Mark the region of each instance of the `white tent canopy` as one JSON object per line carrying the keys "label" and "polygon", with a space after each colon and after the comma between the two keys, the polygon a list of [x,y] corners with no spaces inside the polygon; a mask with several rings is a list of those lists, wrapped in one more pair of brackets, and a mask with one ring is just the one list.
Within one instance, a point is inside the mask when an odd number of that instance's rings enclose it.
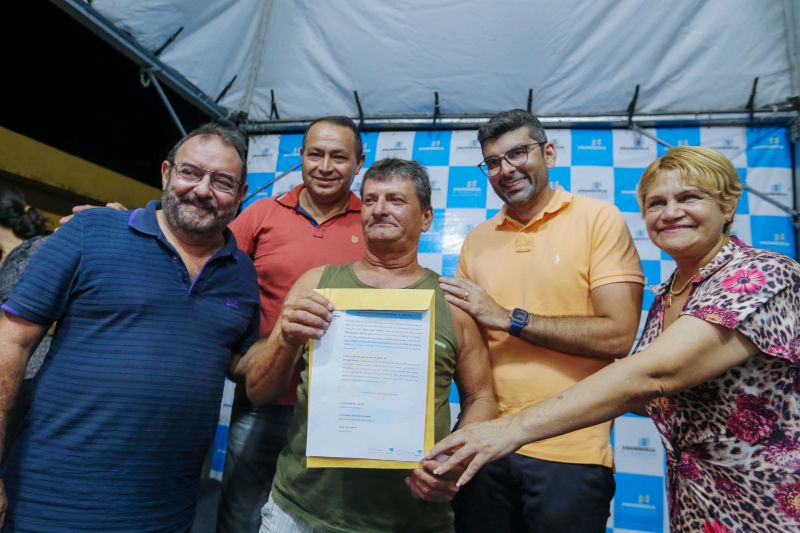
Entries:
{"label": "white tent canopy", "polygon": [[794,98],[800,95],[797,23],[800,19],[800,4],[794,0],[585,0],[403,0],[395,3],[372,0],[178,0],[68,0],[57,3],[122,49],[134,50],[141,57],[136,61],[153,68],[158,77],[206,110],[251,126],[302,122],[321,115],[339,114],[370,119],[432,118],[485,117],[500,110],[529,105],[538,116],[580,119],[626,117],[639,85],[635,116],[707,121],[726,114],[740,121],[754,118],[773,121],[795,117]]}

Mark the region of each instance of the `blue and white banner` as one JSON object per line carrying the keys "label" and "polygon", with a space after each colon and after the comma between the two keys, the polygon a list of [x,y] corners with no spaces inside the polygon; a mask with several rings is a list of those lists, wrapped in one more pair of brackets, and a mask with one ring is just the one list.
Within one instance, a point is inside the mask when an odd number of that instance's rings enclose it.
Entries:
{"label": "blue and white banner", "polygon": [[[427,167],[432,181],[435,215],[432,228],[420,241],[420,259],[422,264],[445,275],[454,275],[461,245],[465,236],[473,227],[494,215],[502,205],[484,175],[476,166],[482,158],[475,131],[421,131],[417,132],[375,132],[363,134],[366,161],[362,173],[376,160],[387,157],[413,158]],[[549,174],[551,185],[614,203],[624,213],[640,255],[648,286],[658,284],[672,273],[675,263],[649,241],[636,199],[636,185],[647,165],[666,152],[665,148],[648,137],[629,130],[595,129],[552,129],[546,133],[557,149],[557,163]],[[664,485],[664,452],[658,435],[649,419],[628,415],[616,420],[613,436],[618,485],[608,529],[614,532],[662,532],[668,529]],[[790,144],[785,128],[693,127],[689,128],[660,128],[647,131],[673,145],[700,145],[717,149],[731,159],[743,179],[749,186],[781,204],[792,208],[794,196]],[[796,246],[791,218],[784,211],[754,195],[743,192],[734,224],[734,233],[747,243],[796,257]],[[254,190],[298,162],[302,134],[256,136],[250,139],[248,185]],[[253,200],[285,192],[302,181],[299,169],[262,191]],[[221,471],[224,458],[225,425],[221,425],[212,470]],[[641,318],[653,300],[653,293],[646,288]],[[352,188],[357,192],[362,179],[358,175]],[[225,402],[230,403],[232,396],[229,390]]]}

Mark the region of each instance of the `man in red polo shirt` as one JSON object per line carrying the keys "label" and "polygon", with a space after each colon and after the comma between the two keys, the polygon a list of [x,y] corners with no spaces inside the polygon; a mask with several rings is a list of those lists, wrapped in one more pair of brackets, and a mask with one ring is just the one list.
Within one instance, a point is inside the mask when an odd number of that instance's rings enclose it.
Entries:
{"label": "man in red polo shirt", "polygon": [[[303,183],[285,194],[255,202],[230,225],[239,247],[253,259],[257,271],[261,303],[260,336],[268,336],[278,317],[285,296],[299,276],[311,268],[330,263],[343,264],[361,259],[365,253],[360,218],[361,201],[349,189],[365,160],[361,138],[356,124],[347,117],[323,117],[313,122],[306,130],[301,151]],[[242,388],[238,389],[232,412],[217,529],[221,533],[237,533],[258,532],[261,520],[260,510],[268,499],[278,454],[287,443],[287,431],[293,415],[293,406],[296,401],[297,371],[275,404],[256,408],[249,403]]]}

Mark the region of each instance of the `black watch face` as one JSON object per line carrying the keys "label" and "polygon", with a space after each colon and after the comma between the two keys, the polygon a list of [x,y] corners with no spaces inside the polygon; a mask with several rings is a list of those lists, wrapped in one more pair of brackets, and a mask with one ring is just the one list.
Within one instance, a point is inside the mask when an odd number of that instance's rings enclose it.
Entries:
{"label": "black watch face", "polygon": [[513,321],[522,323],[526,321],[528,317],[528,313],[522,309],[516,308],[512,311],[511,317]]}

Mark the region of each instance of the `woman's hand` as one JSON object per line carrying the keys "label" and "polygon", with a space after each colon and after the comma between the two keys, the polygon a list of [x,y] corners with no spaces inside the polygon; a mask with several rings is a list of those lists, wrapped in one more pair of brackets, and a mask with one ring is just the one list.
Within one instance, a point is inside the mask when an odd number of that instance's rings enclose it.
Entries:
{"label": "woman's hand", "polygon": [[456,483],[456,487],[461,487],[471,480],[474,476],[486,463],[496,460],[517,450],[525,440],[518,428],[514,417],[509,417],[471,424],[464,428],[457,431],[438,442],[430,452],[425,456],[425,460],[430,460],[442,454],[453,453],[450,457],[433,471],[434,475],[441,476],[456,468],[460,468],[462,464],[469,464]]}

